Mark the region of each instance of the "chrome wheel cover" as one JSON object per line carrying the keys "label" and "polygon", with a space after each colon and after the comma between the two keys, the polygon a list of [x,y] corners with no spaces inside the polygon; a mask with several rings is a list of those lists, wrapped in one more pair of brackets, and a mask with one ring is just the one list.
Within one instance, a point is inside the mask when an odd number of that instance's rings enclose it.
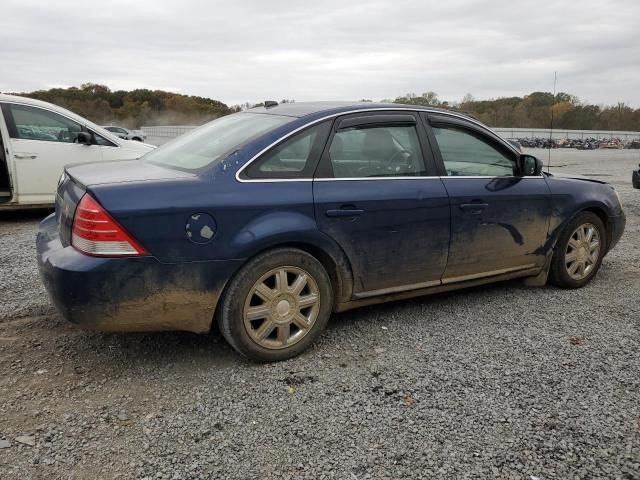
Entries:
{"label": "chrome wheel cover", "polygon": [[290,266],[274,268],[262,276],[251,288],[245,300],[243,312],[243,320],[244,326],[250,338],[259,346],[270,349],[280,349],[289,347],[299,342],[311,330],[317,319],[320,309],[320,294],[316,280],[307,272],[301,268]]}
{"label": "chrome wheel cover", "polygon": [[599,232],[596,226],[590,223],[586,223],[575,229],[569,239],[565,253],[565,267],[569,276],[575,280],[582,280],[589,276],[597,264],[600,254],[601,241]]}

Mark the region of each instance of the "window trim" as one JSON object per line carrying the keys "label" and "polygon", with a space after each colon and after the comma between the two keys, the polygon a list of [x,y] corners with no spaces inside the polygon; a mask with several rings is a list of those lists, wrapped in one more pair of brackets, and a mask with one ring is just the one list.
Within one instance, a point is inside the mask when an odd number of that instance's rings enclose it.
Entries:
{"label": "window trim", "polygon": [[[373,180],[437,178],[428,138],[426,136],[417,111],[409,110],[397,110],[392,109],[383,112],[379,111],[349,112],[337,117],[330,135],[326,142],[324,150],[314,176],[314,180],[320,181],[337,180]],[[409,126],[413,126],[416,131],[421,156],[420,162],[426,175],[407,176],[407,175],[372,177],[347,177],[337,178],[334,174],[329,151],[335,135],[346,128],[362,127],[367,128],[374,128],[386,126]],[[412,116],[413,121],[409,120]]]}
{"label": "window trim", "polygon": [[[342,112],[331,113],[312,120],[305,124],[281,136],[247,160],[236,172],[235,177],[236,181],[243,183],[308,182],[318,180],[340,180],[332,178],[328,179],[316,178],[312,179],[304,178],[295,179],[291,178],[261,179],[243,179],[242,174],[251,164],[265,152],[296,133],[315,124],[349,114],[375,114],[379,112],[390,112],[411,113],[419,116],[421,121],[418,127],[420,137],[424,138],[425,146],[430,147],[423,150],[423,156],[428,168],[428,172],[434,171],[425,176],[405,177],[373,177],[387,180],[408,178],[415,179],[440,179],[441,175],[438,170],[439,166],[435,159],[434,148],[431,144],[433,140],[428,122],[428,115],[436,115],[448,119],[462,119],[475,126],[479,131],[492,134],[503,145],[514,154],[519,154],[512,145],[505,141],[495,134],[487,127],[478,121],[467,116],[456,112],[416,106],[409,108],[385,107],[371,107]],[[544,178],[543,174],[539,176],[521,178]],[[445,178],[454,178],[446,176],[445,171]],[[352,180],[364,180],[358,178]],[[460,176],[456,178],[466,178]]]}
{"label": "window trim", "polygon": [[[266,150],[244,167],[242,169],[241,177],[243,181],[283,180],[297,181],[308,180],[312,180],[331,130],[333,121],[329,120],[306,125],[301,129],[297,129],[294,133],[283,138],[278,142],[272,145]],[[314,128],[319,128],[319,132],[314,141],[309,152],[307,163],[302,170],[294,172],[258,172],[252,176],[250,170],[255,167],[259,167],[269,154],[280,148],[290,141],[295,139],[298,135],[302,135]]]}
{"label": "window trim", "polygon": [[[457,178],[461,179],[466,178],[484,179],[495,178],[509,178],[513,177],[522,178],[529,178],[518,174],[519,166],[518,158],[519,154],[512,148],[507,148],[503,139],[496,134],[485,128],[481,128],[473,123],[460,118],[450,118],[449,116],[430,113],[423,113],[422,115],[433,152],[439,176],[443,178]],[[433,127],[441,127],[461,130],[469,132],[471,135],[488,144],[511,158],[514,167],[512,175],[498,176],[483,176],[479,175],[459,176],[451,176],[447,174],[445,164],[437,140],[433,131]]]}

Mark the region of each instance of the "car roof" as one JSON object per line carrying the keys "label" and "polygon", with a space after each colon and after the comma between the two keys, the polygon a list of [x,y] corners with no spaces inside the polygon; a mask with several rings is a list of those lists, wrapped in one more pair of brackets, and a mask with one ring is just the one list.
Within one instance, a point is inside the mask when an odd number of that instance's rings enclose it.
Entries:
{"label": "car roof", "polygon": [[68,116],[72,116],[76,117],[84,122],[87,120],[70,111],[64,108],[48,102],[31,98],[18,95],[4,94],[0,94],[0,102],[20,103],[23,104],[37,106],[41,107],[64,114]]}
{"label": "car roof", "polygon": [[312,117],[312,121],[325,117],[335,116],[343,114],[381,110],[396,110],[419,111],[441,114],[460,118],[470,122],[485,130],[509,149],[516,153],[521,154],[518,149],[487,126],[468,113],[449,110],[433,107],[417,105],[392,103],[356,102],[290,102],[267,107],[261,106],[246,110],[245,112],[289,116],[297,118]]}
{"label": "car roof", "polygon": [[447,113],[452,113],[472,118],[462,113],[433,107],[428,107],[416,105],[393,103],[357,102],[339,101],[320,101],[318,102],[298,102],[284,103],[268,107],[260,106],[249,109],[248,112],[273,114],[278,115],[290,116],[299,118],[319,113],[334,113],[347,112],[352,110],[367,109],[373,110],[377,109],[420,110]]}

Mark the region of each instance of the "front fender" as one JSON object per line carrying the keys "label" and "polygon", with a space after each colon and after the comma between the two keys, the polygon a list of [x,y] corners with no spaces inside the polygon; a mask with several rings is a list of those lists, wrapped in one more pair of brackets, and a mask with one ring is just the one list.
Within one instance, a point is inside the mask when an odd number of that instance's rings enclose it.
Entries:
{"label": "front fender", "polygon": [[621,214],[621,208],[614,191],[612,187],[606,183],[577,179],[551,176],[547,179],[552,195],[552,216],[546,249],[553,249],[561,233],[572,218],[582,211],[589,210],[599,215],[610,231],[610,218]]}

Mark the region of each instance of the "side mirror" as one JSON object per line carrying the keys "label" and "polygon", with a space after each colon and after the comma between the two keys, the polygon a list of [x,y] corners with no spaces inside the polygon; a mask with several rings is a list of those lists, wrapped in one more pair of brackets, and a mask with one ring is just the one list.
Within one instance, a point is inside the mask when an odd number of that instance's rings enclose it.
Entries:
{"label": "side mirror", "polygon": [[520,172],[520,176],[538,176],[542,174],[544,164],[541,160],[531,155],[524,154],[521,155],[519,160]]}
{"label": "side mirror", "polygon": [[91,134],[90,133],[81,131],[82,132],[78,132],[76,139],[76,142],[81,144],[88,145],[92,145],[93,143],[93,139]]}

